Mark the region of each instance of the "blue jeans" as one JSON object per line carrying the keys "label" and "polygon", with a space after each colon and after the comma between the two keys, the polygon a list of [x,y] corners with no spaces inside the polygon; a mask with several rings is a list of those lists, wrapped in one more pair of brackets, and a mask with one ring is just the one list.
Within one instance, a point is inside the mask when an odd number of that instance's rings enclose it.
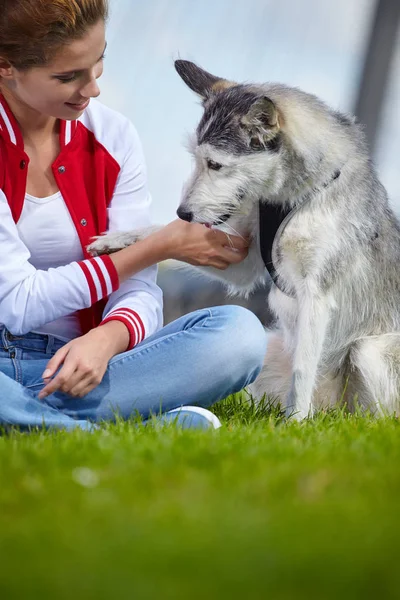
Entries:
{"label": "blue jeans", "polygon": [[116,355],[110,360],[102,382],[83,398],[76,398],[63,392],[56,392],[41,400],[37,397],[44,384],[41,376],[50,358],[65,343],[51,335],[31,333],[16,337],[0,325],[0,426],[17,426],[24,430],[35,427],[92,429],[92,423],[115,420],[116,415],[125,419],[140,414],[145,420],[151,415],[186,405],[208,406],[232,393],[239,391],[254,380],[261,369],[266,350],[267,337],[263,327],[255,315],[242,307],[230,305],[199,310],[177,319],[146,339],[132,350]]}

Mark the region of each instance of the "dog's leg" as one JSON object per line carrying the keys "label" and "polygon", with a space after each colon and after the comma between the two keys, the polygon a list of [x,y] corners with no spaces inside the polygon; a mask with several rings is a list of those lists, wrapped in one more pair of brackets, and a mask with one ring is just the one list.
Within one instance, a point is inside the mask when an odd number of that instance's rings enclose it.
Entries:
{"label": "dog's leg", "polygon": [[312,397],[316,381],[319,364],[323,348],[329,317],[329,309],[324,300],[309,292],[299,302],[299,311],[296,334],[297,336],[293,360],[293,370],[291,386],[286,403],[286,414],[300,420],[312,415]]}
{"label": "dog's leg", "polygon": [[372,336],[360,339],[353,344],[350,353],[350,359],[353,371],[350,377],[350,382],[348,394],[348,401],[350,405],[357,404],[364,408],[380,414],[391,414],[399,412],[400,389],[400,334],[387,334],[378,336]]}
{"label": "dog's leg", "polygon": [[94,256],[97,256],[103,254],[110,254],[126,247],[146,237],[160,229],[160,226],[150,226],[148,227],[131,231],[120,231],[108,233],[100,236],[96,236],[96,240],[87,247],[88,252]]}
{"label": "dog's leg", "polygon": [[328,370],[326,373],[318,373],[318,381],[317,381],[313,396],[313,408],[320,410],[325,410],[337,407],[342,406],[345,401],[345,394],[347,387],[347,381],[342,371],[334,372]]}
{"label": "dog's leg", "polygon": [[[250,246],[248,255],[240,264],[231,264],[228,269],[222,270],[211,267],[195,267],[186,263],[180,264],[177,262],[173,268],[182,268],[199,271],[211,279],[216,279],[224,283],[230,292],[247,296],[264,277],[265,268],[255,244],[254,243]],[[98,236],[87,248],[88,252],[93,256],[97,256],[103,254],[111,254],[131,245],[141,240],[162,228],[159,226],[151,226],[137,230],[112,232]]]}
{"label": "dog's leg", "polygon": [[283,407],[290,389],[292,370],[292,365],[291,358],[284,346],[284,340],[282,331],[277,330],[275,331],[268,331],[268,342],[266,355],[264,361],[264,365],[259,375],[252,385],[248,386],[248,390],[255,399],[259,401],[265,396],[268,401],[274,401],[279,402]]}

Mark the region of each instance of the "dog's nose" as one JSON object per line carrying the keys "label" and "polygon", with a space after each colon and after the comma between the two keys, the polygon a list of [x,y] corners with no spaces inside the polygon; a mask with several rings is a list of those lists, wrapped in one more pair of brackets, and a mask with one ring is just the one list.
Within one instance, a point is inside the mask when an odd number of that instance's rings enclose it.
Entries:
{"label": "dog's nose", "polygon": [[193,213],[184,209],[180,207],[179,207],[177,211],[177,214],[180,219],[190,222],[193,220]]}

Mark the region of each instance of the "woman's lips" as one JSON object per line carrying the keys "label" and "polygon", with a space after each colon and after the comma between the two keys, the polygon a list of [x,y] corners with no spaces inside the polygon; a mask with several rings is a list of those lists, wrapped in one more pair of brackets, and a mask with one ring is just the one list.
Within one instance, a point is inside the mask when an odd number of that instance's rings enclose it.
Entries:
{"label": "woman's lips", "polygon": [[82,111],[82,110],[86,109],[90,102],[90,99],[88,99],[88,100],[81,104],[65,103],[69,108],[78,112]]}

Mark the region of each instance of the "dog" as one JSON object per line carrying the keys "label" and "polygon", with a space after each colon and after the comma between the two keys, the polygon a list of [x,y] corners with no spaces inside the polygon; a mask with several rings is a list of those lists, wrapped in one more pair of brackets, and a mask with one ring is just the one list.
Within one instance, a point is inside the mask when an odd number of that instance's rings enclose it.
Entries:
{"label": "dog", "polygon": [[[331,109],[314,95],[282,84],[240,84],[212,75],[190,61],[178,60],[174,65],[182,79],[202,100],[204,111],[190,146],[196,162],[194,172],[185,186],[178,214],[180,218],[217,227],[229,233],[250,236],[251,241],[247,257],[239,264],[232,265],[225,270],[202,268],[208,275],[224,281],[230,293],[247,295],[270,275],[272,279],[268,302],[276,318],[276,325],[270,330],[265,365],[250,391],[257,399],[266,395],[283,406],[287,415],[300,420],[312,416],[314,409],[346,404],[352,410],[356,405],[376,414],[398,413],[400,390],[400,226],[389,204],[387,194],[371,162],[362,128],[353,118]],[[88,249],[95,254],[115,251],[145,236],[148,232],[123,232],[99,237]]]}

